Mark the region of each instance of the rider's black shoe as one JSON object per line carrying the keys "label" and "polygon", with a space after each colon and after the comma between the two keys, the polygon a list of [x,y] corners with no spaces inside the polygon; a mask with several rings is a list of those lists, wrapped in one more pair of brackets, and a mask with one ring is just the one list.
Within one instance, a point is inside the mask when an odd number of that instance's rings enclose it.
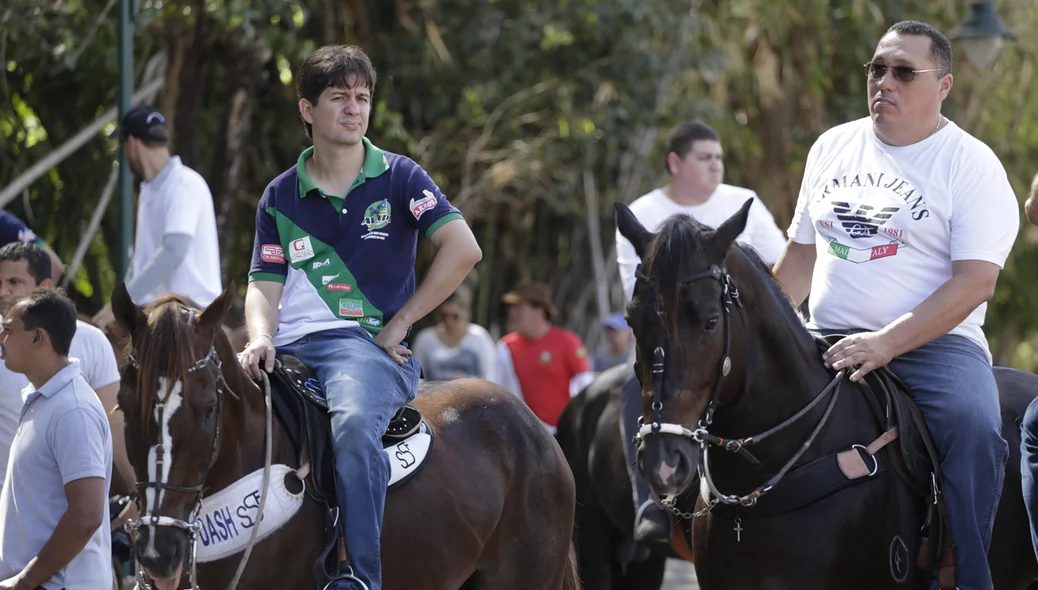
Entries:
{"label": "rider's black shoe", "polygon": [[668,543],[671,537],[672,529],[672,522],[670,516],[659,506],[654,501],[650,500],[640,506],[635,519],[634,539],[638,542],[653,542]]}

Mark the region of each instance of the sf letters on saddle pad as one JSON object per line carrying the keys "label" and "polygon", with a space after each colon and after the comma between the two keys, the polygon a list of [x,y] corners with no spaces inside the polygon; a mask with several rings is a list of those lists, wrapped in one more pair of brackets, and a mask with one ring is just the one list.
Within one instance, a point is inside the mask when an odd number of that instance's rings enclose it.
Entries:
{"label": "sf letters on saddle pad", "polygon": [[[217,493],[204,498],[197,522],[201,522],[197,544],[197,562],[202,563],[219,560],[244,551],[258,520],[260,527],[256,542],[263,540],[289,522],[298,512],[304,500],[304,492],[293,493],[285,487],[285,479],[297,470],[285,465],[271,465],[267,497],[263,518],[257,518],[262,494],[263,469],[259,469]],[[393,445],[385,447],[382,451],[388,456],[391,471],[389,489],[401,484],[417,473],[428,454],[433,439],[423,426],[418,433]]]}
{"label": "sf letters on saddle pad", "polygon": [[[197,521],[200,525],[197,544],[197,561],[201,563],[215,561],[244,551],[258,519],[258,511],[262,493],[263,469],[259,469],[217,493],[204,498]],[[296,470],[284,465],[271,465],[267,496],[264,512],[257,538],[257,543],[274,532],[293,518],[302,506],[304,496],[301,485],[299,493],[295,494],[286,489],[285,479]]]}

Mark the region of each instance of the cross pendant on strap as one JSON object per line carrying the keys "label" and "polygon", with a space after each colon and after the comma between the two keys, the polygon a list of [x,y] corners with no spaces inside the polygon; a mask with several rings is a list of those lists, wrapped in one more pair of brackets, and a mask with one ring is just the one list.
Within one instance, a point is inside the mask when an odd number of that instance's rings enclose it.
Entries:
{"label": "cross pendant on strap", "polygon": [[744,530],[741,526],[741,518],[735,518],[735,526],[733,530],[737,533],[737,542],[741,542],[741,532]]}

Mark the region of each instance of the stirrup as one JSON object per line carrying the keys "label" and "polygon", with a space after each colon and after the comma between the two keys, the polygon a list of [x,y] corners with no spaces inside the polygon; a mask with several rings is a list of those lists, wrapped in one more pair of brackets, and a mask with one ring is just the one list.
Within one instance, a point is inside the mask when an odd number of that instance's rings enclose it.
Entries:
{"label": "stirrup", "polygon": [[333,579],[321,589],[324,590],[329,590],[330,587],[337,582],[342,581],[352,581],[358,583],[363,590],[370,590],[366,583],[355,576],[353,574],[352,566],[346,566],[346,573],[345,573]]}

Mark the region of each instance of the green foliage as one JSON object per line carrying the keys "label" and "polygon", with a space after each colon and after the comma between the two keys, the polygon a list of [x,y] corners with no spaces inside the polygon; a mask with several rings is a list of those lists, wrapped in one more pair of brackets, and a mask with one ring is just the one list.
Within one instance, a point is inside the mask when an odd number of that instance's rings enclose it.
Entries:
{"label": "green foliage", "polygon": [[[424,165],[472,224],[487,256],[478,270],[477,320],[502,328],[498,296],[523,277],[551,284],[570,326],[595,338],[596,281],[605,282],[612,309],[620,305],[619,281],[608,263],[603,278],[593,274],[590,226],[598,227],[606,259],[613,241],[612,201],[629,201],[662,182],[662,142],[669,127],[692,116],[705,119],[726,140],[727,181],[755,188],[784,226],[792,212],[808,147],[825,128],[866,114],[864,64],[884,30],[898,18],[924,19],[947,31],[959,24],[970,4],[964,0],[905,2],[898,0],[737,0],[691,3],[686,0],[381,0],[377,2],[331,2],[324,0],[142,0],[136,13],[135,74],[139,80],[150,57],[166,52],[166,88],[157,102],[174,121],[175,151],[209,180],[220,212],[226,275],[244,286],[251,249],[255,204],[267,182],[290,165],[307,145],[297,114],[294,74],[307,54],[323,43],[357,43],[369,51],[380,74],[369,136],[381,147],[409,155]],[[0,184],[6,184],[116,103],[117,0],[11,0],[0,11]],[[1038,153],[1038,107],[1031,101],[1038,37],[1023,34],[1006,48],[993,72],[979,73],[957,55],[956,84],[944,111],[996,150],[1023,202]],[[8,205],[69,260],[109,174],[118,145],[99,135]],[[1024,226],[988,312],[988,331],[997,359],[1030,369],[1038,365],[1038,230]],[[118,218],[113,205],[74,285],[98,305],[115,285],[114,257]],[[1038,17],[1029,1],[999,2],[1002,18],[1021,34],[1036,28]],[[248,123],[240,151],[227,148],[235,124]],[[235,95],[247,97],[248,112],[235,116]],[[235,179],[224,174],[235,158],[240,161]],[[423,250],[420,265],[427,264],[431,252]]]}

